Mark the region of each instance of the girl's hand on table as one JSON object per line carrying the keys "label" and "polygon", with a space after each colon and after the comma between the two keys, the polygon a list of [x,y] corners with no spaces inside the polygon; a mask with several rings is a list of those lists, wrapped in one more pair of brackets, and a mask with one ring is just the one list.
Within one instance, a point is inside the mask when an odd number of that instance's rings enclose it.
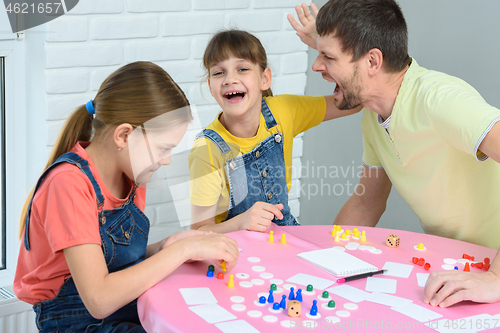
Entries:
{"label": "girl's hand on table", "polygon": [[275,205],[261,201],[257,202],[249,209],[244,213],[236,217],[239,219],[239,230],[247,230],[252,231],[265,232],[271,224],[275,216],[278,220],[283,218],[283,215],[280,210],[283,209],[283,204],[279,204]]}
{"label": "girl's hand on table", "polygon": [[185,249],[189,258],[194,261],[203,260],[211,260],[219,266],[224,261],[226,262],[225,267],[227,271],[231,270],[236,264],[239,256],[239,249],[236,241],[224,235],[211,232],[199,232],[202,234],[181,239],[176,242],[180,243],[184,243]]}
{"label": "girl's hand on table", "polygon": [[481,273],[461,272],[454,270],[452,271],[435,271],[431,273],[425,286],[424,295],[424,302],[433,306],[448,307],[461,301],[468,300],[483,303],[492,303],[500,301],[500,277],[492,271]]}

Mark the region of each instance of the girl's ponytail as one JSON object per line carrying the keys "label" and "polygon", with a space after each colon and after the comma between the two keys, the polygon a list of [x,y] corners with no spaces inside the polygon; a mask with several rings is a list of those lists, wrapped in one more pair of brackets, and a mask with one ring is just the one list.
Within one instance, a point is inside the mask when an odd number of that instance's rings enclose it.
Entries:
{"label": "girl's ponytail", "polygon": [[[92,130],[92,126],[93,116],[89,114],[85,105],[82,105],[77,108],[69,117],[64,124],[53,148],[48,161],[44,169],[46,169],[56,161],[58,157],[71,150],[78,141],[90,141]],[[29,204],[33,195],[34,187],[33,187],[24,204],[21,214],[20,221],[19,238],[22,238],[24,228]]]}

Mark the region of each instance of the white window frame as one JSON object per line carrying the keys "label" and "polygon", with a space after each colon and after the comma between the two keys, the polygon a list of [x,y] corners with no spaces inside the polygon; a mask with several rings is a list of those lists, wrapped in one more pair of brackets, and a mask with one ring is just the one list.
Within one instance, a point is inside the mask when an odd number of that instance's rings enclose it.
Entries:
{"label": "white window frame", "polygon": [[18,236],[20,214],[27,192],[26,180],[27,176],[26,135],[26,84],[25,39],[17,39],[17,34],[0,31],[0,56],[5,58],[5,152],[6,192],[6,268],[0,271],[0,287],[12,285],[15,271],[20,243]]}

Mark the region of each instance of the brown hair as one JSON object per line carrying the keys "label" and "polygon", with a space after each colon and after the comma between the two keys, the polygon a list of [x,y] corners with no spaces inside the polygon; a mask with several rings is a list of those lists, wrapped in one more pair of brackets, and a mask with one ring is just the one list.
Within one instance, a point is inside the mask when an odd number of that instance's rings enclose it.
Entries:
{"label": "brown hair", "polygon": [[398,72],[402,70],[409,64],[410,60],[408,53],[408,35],[406,22],[400,7],[394,0],[329,0],[320,10],[317,16],[316,26],[319,36],[333,34],[340,39],[343,51],[352,53],[354,62],[375,47],[383,53],[384,67],[389,72]]}
{"label": "brown hair", "polygon": [[[95,109],[95,117],[89,114],[85,105],[79,106],[67,119],[59,135],[45,167],[46,168],[56,161],[58,157],[71,150],[78,141],[90,141],[94,128],[96,137],[100,136],[113,126],[128,123],[135,128],[141,126],[149,120],[166,113],[172,111],[175,116],[169,119],[169,127],[192,121],[192,116],[188,107],[189,103],[184,93],[164,69],[150,62],[135,62],[126,65],[113,72],[101,85],[93,101]],[[20,238],[25,224],[28,207],[34,192],[34,187],[25,202],[21,215],[20,224]],[[177,113],[179,109],[184,111]]]}
{"label": "brown hair", "polygon": [[[203,64],[207,72],[207,77],[209,77],[209,69],[216,64],[228,59],[232,56],[250,61],[260,66],[263,72],[268,66],[266,52],[259,39],[253,35],[245,31],[237,30],[226,30],[216,33],[210,40],[204,53],[203,60]],[[262,92],[263,97],[273,96],[271,89],[270,88]]]}

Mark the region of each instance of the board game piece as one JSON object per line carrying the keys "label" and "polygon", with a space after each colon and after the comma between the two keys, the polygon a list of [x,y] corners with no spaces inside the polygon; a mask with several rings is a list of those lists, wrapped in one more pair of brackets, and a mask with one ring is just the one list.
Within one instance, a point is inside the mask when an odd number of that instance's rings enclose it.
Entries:
{"label": "board game piece", "polygon": [[313,291],[313,287],[310,283],[309,285],[307,285],[306,291],[308,292],[312,292]]}
{"label": "board game piece", "polygon": [[277,289],[277,288],[276,284],[271,284],[270,288],[271,290],[276,291]]}
{"label": "board game piece", "polygon": [[291,287],[290,290],[289,297],[288,297],[290,301],[294,300],[295,298],[294,291],[294,287]]}
{"label": "board game piece", "polygon": [[458,270],[458,266],[456,266],[455,265],[454,270]]}
{"label": "board game piece", "polygon": [[285,244],[286,244],[286,238],[285,234],[282,234],[281,238],[280,243]]}
{"label": "board game piece", "polygon": [[321,297],[324,298],[328,298],[329,296],[329,295],[328,291],[325,291],[323,292]]}
{"label": "board game piece", "polygon": [[312,316],[316,316],[317,314],[318,309],[317,308],[317,301],[315,300],[313,300],[313,304],[310,311],[310,315]]}
{"label": "board game piece", "polygon": [[265,296],[261,296],[260,298],[259,296],[259,303],[261,304],[265,304],[266,303],[266,299]]}
{"label": "board game piece", "polygon": [[398,247],[400,244],[400,240],[399,236],[398,236],[394,234],[391,234],[387,236],[386,241],[386,245],[389,247]]}
{"label": "board game piece", "polygon": [[474,267],[481,269],[483,268],[483,263],[481,262],[477,263],[472,263],[471,266]]}
{"label": "board game piece", "polygon": [[349,310],[353,310],[358,309],[358,304],[354,303],[346,303],[343,305],[345,309]]}
{"label": "board game piece", "polygon": [[465,265],[464,270],[466,272],[470,272],[470,269],[468,261]]}
{"label": "board game piece", "polygon": [[220,271],[217,275],[217,279],[224,279],[224,274],[221,272]]}
{"label": "board game piece", "polygon": [[273,310],[280,310],[281,308],[280,309],[280,304],[276,302],[274,303],[273,304]]}
{"label": "board game piece", "polygon": [[228,287],[230,288],[234,288],[234,283],[233,274],[231,274],[228,282]]}
{"label": "board game piece", "polygon": [[467,259],[473,261],[474,259],[474,257],[472,256],[466,255],[468,254],[463,254],[462,258],[465,259]]}
{"label": "board game piece", "polygon": [[335,242],[339,242],[340,241],[340,237],[339,236],[337,232],[334,240]]}
{"label": "board game piece", "polygon": [[483,267],[484,270],[488,271],[490,267],[490,264],[484,264]]}
{"label": "board game piece", "polygon": [[419,243],[418,245],[414,246],[415,249],[421,251],[427,250],[426,249],[423,243]]}
{"label": "board game piece", "polygon": [[347,240],[347,237],[345,232],[340,235],[340,240],[344,240],[343,241]]}
{"label": "board game piece", "polygon": [[287,308],[286,307],[286,295],[282,295],[282,299],[280,303],[280,307],[283,309]]}
{"label": "board game piece", "polygon": [[300,301],[298,302],[302,302],[303,298],[302,300],[302,289],[299,288],[297,291],[295,298],[295,300]]}
{"label": "board game piece", "polygon": [[412,261],[414,264],[418,264],[418,260],[420,260],[416,257],[412,257]]}
{"label": "board game piece", "polygon": [[267,279],[270,279],[274,277],[275,276],[271,273],[265,272],[266,273],[262,273],[261,272],[260,277]]}
{"label": "board game piece", "polygon": [[418,261],[418,265],[423,266],[425,262],[425,259],[424,258],[420,258]]}
{"label": "board game piece", "polygon": [[351,235],[351,230],[347,229],[345,232],[347,238],[348,237]]}
{"label": "board game piece", "polygon": [[490,264],[490,258],[486,257],[484,260],[485,265],[486,264]]}
{"label": "board game piece", "polygon": [[301,303],[298,301],[292,300],[288,302],[287,312],[289,317],[297,317],[301,315]]}
{"label": "board game piece", "polygon": [[361,242],[365,242],[367,241],[366,236],[366,231],[363,230],[361,235],[360,240]]}
{"label": "board game piece", "polygon": [[274,233],[271,229],[270,234],[270,235],[268,239],[268,242],[274,242],[274,237],[273,233]]}
{"label": "board game piece", "polygon": [[214,269],[214,265],[209,265],[208,268],[208,270],[212,271],[213,273]]}
{"label": "board game piece", "polygon": [[331,300],[328,302],[328,307],[331,308],[335,308],[335,301]]}
{"label": "board game piece", "polygon": [[207,277],[213,277],[213,271],[209,270],[207,272]]}
{"label": "board game piece", "polygon": [[424,268],[425,270],[429,270],[431,266],[429,263],[425,263]]}
{"label": "board game piece", "polygon": [[240,303],[244,302],[245,298],[241,296],[231,296],[230,299],[231,301],[236,303]]}
{"label": "board game piece", "polygon": [[224,260],[221,264],[221,268],[225,273],[226,269],[226,265],[225,267],[226,262]]}
{"label": "board game piece", "polygon": [[271,323],[274,322],[275,322],[279,319],[275,316],[271,315],[265,315],[267,316],[263,316],[262,319],[267,322]]}
{"label": "board game piece", "polygon": [[267,301],[269,303],[274,303],[273,290],[271,290],[270,289],[269,294]]}

